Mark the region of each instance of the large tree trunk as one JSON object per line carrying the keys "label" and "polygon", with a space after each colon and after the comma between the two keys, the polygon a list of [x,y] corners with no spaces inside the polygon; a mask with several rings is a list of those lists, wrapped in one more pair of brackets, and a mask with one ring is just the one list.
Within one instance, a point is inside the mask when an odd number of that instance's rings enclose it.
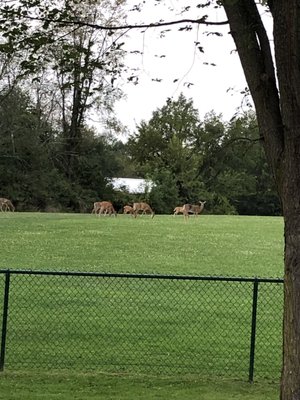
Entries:
{"label": "large tree trunk", "polygon": [[283,363],[281,385],[281,400],[300,400],[300,0],[274,0],[269,2],[272,7],[272,12],[274,20],[274,42],[279,90],[276,85],[275,73],[268,39],[256,7],[254,0],[223,0],[223,5],[229,21],[232,36],[233,36],[255,106],[260,131],[268,161],[272,169],[282,204],[284,220],[285,248],[284,290]]}
{"label": "large tree trunk", "polygon": [[282,198],[285,227],[285,278],[283,363],[281,389],[281,400],[300,400],[300,1],[275,0],[273,12],[274,22],[274,39],[277,70],[281,102],[281,112],[284,129],[284,160],[282,190]]}
{"label": "large tree trunk", "polygon": [[[285,216],[285,263],[284,308],[284,332],[283,355],[283,362],[281,386],[281,400],[300,400],[300,214],[296,215],[291,213]],[[297,198],[299,204],[299,188]],[[293,205],[290,207],[286,204],[286,208],[293,208]],[[293,198],[292,203],[295,203]]]}

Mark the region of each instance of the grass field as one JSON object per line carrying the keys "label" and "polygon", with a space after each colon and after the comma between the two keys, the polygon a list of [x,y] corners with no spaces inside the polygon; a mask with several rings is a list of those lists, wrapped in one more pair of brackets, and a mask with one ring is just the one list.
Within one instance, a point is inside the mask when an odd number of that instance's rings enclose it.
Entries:
{"label": "grass field", "polygon": [[[157,216],[152,220],[146,216],[134,219],[129,216],[107,217],[98,218],[90,215],[73,214],[1,213],[0,218],[2,238],[0,269],[15,269],[147,273],[181,275],[205,275],[281,277],[283,268],[283,220],[277,217],[203,216],[184,222],[183,216]],[[0,377],[0,386],[7,395],[16,378],[20,384],[21,390],[14,389],[15,397],[4,396],[8,399],[34,399],[46,391],[51,399],[92,398],[108,399],[169,398],[214,400],[235,398],[258,399],[275,399],[278,392],[278,386],[268,384],[251,386],[232,381],[207,382],[200,378],[193,379],[173,377],[168,379],[114,375],[85,375],[72,372],[72,359],[68,375],[31,372],[7,372]],[[60,318],[60,334],[68,339],[68,348],[75,347],[77,342],[84,333],[81,326],[72,326],[72,314],[82,315],[84,328],[88,328],[92,338],[100,335],[94,322],[100,315],[92,313],[88,319],[84,319],[92,305],[96,311],[111,297],[110,287],[99,292],[92,285],[87,288],[79,281],[69,287],[67,281],[52,279],[50,284],[42,279],[37,284],[39,288],[38,295],[23,292],[18,288],[24,288],[26,282],[20,278],[12,285],[13,300],[9,313],[27,317],[27,323],[12,329],[14,338],[15,356],[31,359],[24,345],[24,335],[33,348],[38,348],[40,352],[39,358],[47,363],[55,354],[52,347],[44,343],[49,340],[49,321],[53,317],[43,319],[44,310],[55,310],[63,305],[65,312]],[[138,326],[146,321],[151,327],[158,311],[161,320],[168,322],[168,313],[176,308],[167,288],[162,287],[152,293],[153,300],[157,301],[154,312],[143,315],[143,290],[138,286],[124,289],[121,284],[115,294],[106,318],[106,333],[102,329],[101,334],[110,338],[107,353],[118,345],[119,337],[109,330],[108,322],[117,308],[114,318],[123,319],[123,325],[119,327],[121,334],[128,331],[126,323],[135,315],[134,323]],[[190,307],[188,301],[189,314],[181,316],[179,308],[175,326],[170,319],[169,328],[173,333],[177,325],[192,328],[199,310]],[[221,324],[226,325],[228,321],[228,299],[218,290],[215,296],[215,308]],[[185,353],[194,351],[180,333],[173,343],[175,352],[182,344]],[[251,296],[246,300],[242,291],[236,298],[236,303],[246,305],[245,318],[250,319],[249,307]],[[129,292],[135,294],[135,299],[141,306],[137,309],[131,307],[128,301],[124,304],[124,293],[127,297]],[[269,312],[269,305],[264,305],[266,312],[263,318],[268,325],[276,316]],[[169,301],[160,309],[160,297],[165,290]],[[226,357],[228,344],[226,340],[220,344],[220,353]],[[219,342],[212,335],[206,344],[207,350]],[[76,379],[82,382],[82,392],[78,389],[72,394]],[[149,331],[154,337],[167,334],[153,329]],[[35,335],[45,339],[40,349]],[[29,330],[35,325],[38,329],[32,338]],[[214,368],[223,368],[221,357]],[[152,363],[151,352],[146,354],[147,362]],[[215,321],[207,319],[205,323],[207,327]],[[106,389],[111,385],[116,385],[116,391]],[[133,338],[128,337],[122,340],[128,340],[129,348]],[[185,301],[178,292],[179,303]],[[137,352],[133,355],[140,358],[142,353]],[[102,355],[95,349],[96,358]],[[78,335],[72,336],[75,328]],[[31,394],[23,397],[27,390]],[[28,308],[28,298],[32,304]],[[57,331],[57,327],[53,325],[53,331]],[[189,293],[194,290],[191,285]],[[93,346],[92,342],[85,347]]]}
{"label": "grass field", "polygon": [[1,213],[0,218],[2,243],[0,265],[0,269],[25,269],[116,272],[201,275],[250,276],[283,277],[283,219],[278,217],[212,216],[203,215],[197,218],[191,216],[186,224],[182,216],[156,216],[152,221],[147,215],[136,219],[129,216],[107,217],[98,218],[92,215],[74,214],[8,213]]}
{"label": "grass field", "polygon": [[76,374],[68,372],[69,373],[32,373],[28,372],[4,373],[0,378],[0,400],[108,400],[233,400],[279,400],[279,384],[261,383],[252,384],[235,381],[216,380],[204,380],[199,377],[181,379],[166,377],[156,377],[92,374]]}

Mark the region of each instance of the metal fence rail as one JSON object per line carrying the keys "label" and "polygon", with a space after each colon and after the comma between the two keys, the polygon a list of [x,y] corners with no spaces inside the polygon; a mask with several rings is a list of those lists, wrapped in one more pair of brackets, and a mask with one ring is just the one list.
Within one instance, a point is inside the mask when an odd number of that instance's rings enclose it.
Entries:
{"label": "metal fence rail", "polygon": [[147,373],[218,375],[250,380],[257,379],[278,379],[280,371],[282,336],[283,281],[278,279],[146,275],[123,274],[0,270],[1,281],[0,294],[3,299],[0,315],[2,323],[1,336],[0,370],[32,368],[120,371]]}

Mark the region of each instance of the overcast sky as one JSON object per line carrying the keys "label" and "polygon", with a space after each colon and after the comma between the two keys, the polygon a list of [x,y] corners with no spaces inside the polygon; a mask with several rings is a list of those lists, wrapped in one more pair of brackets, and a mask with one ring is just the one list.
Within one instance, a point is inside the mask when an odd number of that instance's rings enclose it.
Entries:
{"label": "overcast sky", "polygon": [[[187,98],[192,98],[201,118],[209,111],[214,110],[217,114],[221,113],[225,121],[230,119],[242,103],[243,96],[239,93],[247,86],[243,73],[228,26],[209,27],[204,25],[194,26],[192,31],[182,33],[178,29],[186,24],[168,28],[150,28],[143,32],[139,30],[130,30],[130,35],[125,41],[125,48],[129,53],[125,61],[130,67],[138,69],[137,74],[139,78],[139,84],[127,83],[125,76],[121,86],[127,97],[116,104],[117,116],[122,123],[128,127],[131,134],[142,119],[147,121],[151,118],[152,112],[164,105],[168,97],[176,99],[182,91]],[[155,22],[160,20],[171,21],[186,18],[196,19],[208,13],[207,9],[196,8],[197,4],[207,2],[198,0],[185,2],[181,0],[165,0],[165,7],[156,5],[156,0],[147,0],[141,12],[128,12],[128,23],[145,23]],[[222,9],[212,9],[207,20],[214,21],[225,21],[226,17]],[[191,6],[189,12],[178,13],[185,3]],[[173,29],[162,37],[161,32],[166,29]],[[129,0],[129,9],[138,2]],[[216,31],[222,33],[222,37],[210,34]],[[204,53],[199,51],[198,47],[203,47]],[[196,47],[195,42],[200,43]]]}

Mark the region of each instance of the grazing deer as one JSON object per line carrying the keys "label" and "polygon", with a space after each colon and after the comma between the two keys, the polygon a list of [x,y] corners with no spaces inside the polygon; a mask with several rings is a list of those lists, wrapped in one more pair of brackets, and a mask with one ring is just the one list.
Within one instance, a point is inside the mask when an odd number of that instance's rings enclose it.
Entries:
{"label": "grazing deer", "polygon": [[123,208],[123,214],[133,214],[133,207],[128,205],[125,205]]}
{"label": "grazing deer", "polygon": [[0,208],[2,212],[5,211],[10,211],[14,212],[15,210],[15,208],[10,200],[5,198],[0,198]]}
{"label": "grazing deer", "polygon": [[196,216],[200,214],[203,211],[206,201],[203,202],[199,201],[199,204],[201,205],[184,204],[182,208],[183,208],[183,214],[185,218],[189,217],[189,215],[190,213],[195,215]]}
{"label": "grazing deer", "polygon": [[133,206],[133,214],[136,219],[138,213],[141,211],[142,211],[142,215],[148,213],[148,212],[151,213],[152,217],[153,218],[155,214],[154,212],[148,204],[144,202],[139,202],[141,203],[134,203]]}
{"label": "grazing deer", "polygon": [[96,202],[94,203],[94,207],[92,211],[92,215],[94,213],[99,216],[102,214],[104,215],[109,214],[109,215],[113,214],[116,216],[117,214],[111,202],[107,201],[103,201],[101,202]]}
{"label": "grazing deer", "polygon": [[100,208],[98,212],[98,216],[102,215],[100,214],[106,215],[107,213],[110,217],[113,213],[115,217],[117,214],[111,202],[107,201],[108,202],[104,201],[105,202],[101,202],[101,204]]}

